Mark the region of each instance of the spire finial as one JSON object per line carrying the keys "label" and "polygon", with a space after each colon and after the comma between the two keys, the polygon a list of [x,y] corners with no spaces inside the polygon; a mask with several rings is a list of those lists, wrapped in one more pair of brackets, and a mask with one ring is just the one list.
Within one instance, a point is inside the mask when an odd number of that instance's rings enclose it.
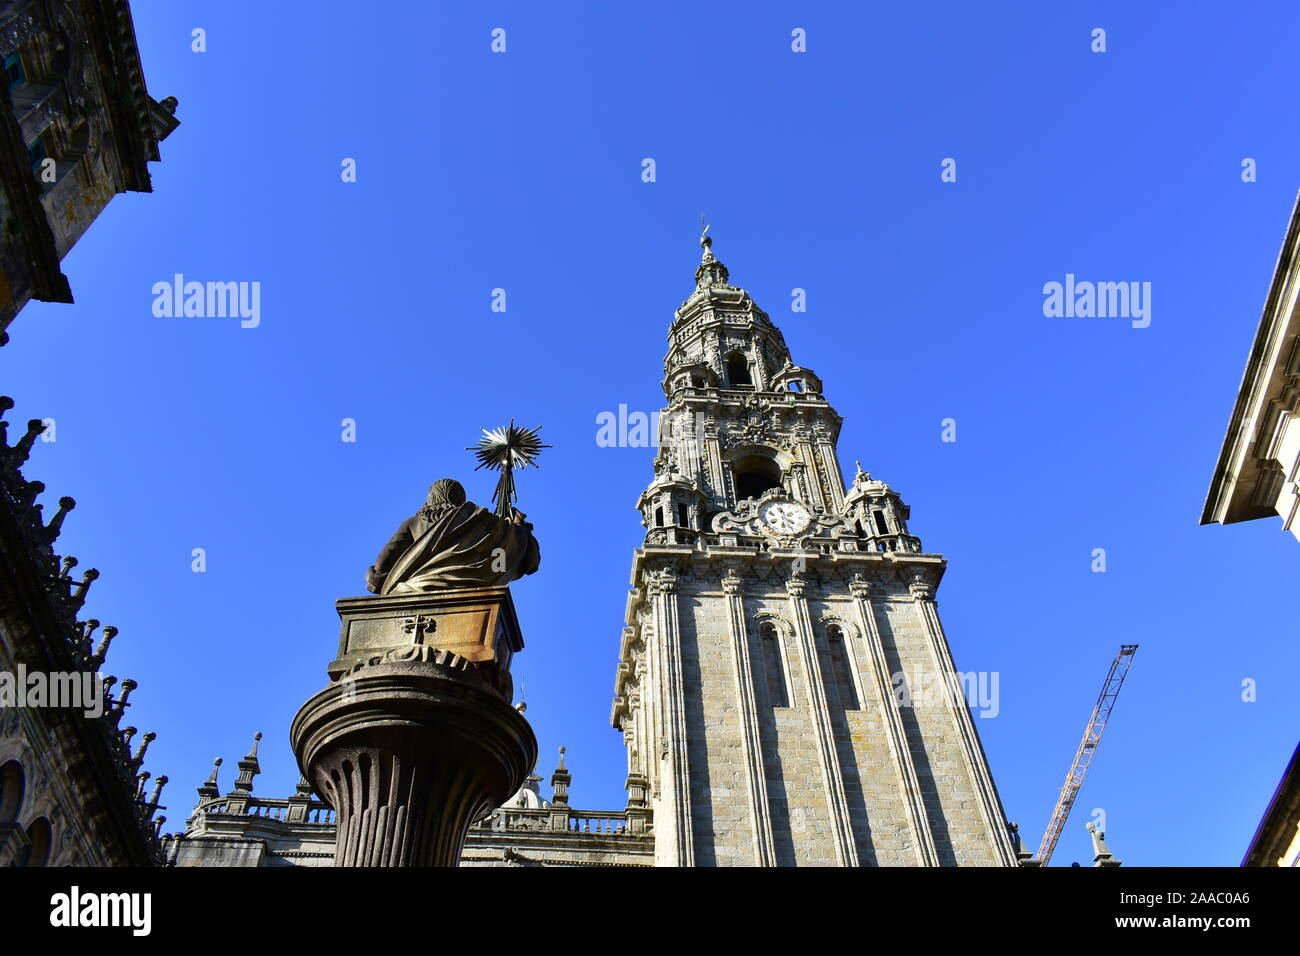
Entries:
{"label": "spire finial", "polygon": [[1094,822],[1089,821],[1085,826],[1091,836],[1094,849],[1094,867],[1116,867],[1122,865],[1120,861],[1114,857],[1105,841],[1105,833],[1098,829]]}
{"label": "spire finial", "polygon": [[197,790],[200,800],[215,798],[220,795],[217,778],[219,769],[222,764],[222,758],[219,757],[214,760],[214,764],[211,773],[207,779]]}
{"label": "spire finial", "polygon": [[254,777],[261,772],[260,764],[257,753],[259,743],[262,737],[261,731],[255,734],[251,750],[238,764],[239,771],[234,785],[234,791],[241,791],[245,793],[252,793]]}
{"label": "spire finial", "polygon": [[697,289],[701,289],[711,286],[726,285],[729,280],[728,271],[723,263],[716,258],[712,252],[713,239],[707,234],[711,224],[706,223],[703,213],[701,216],[701,233],[699,242],[703,250],[701,264],[697,267],[696,274]]}
{"label": "spire finial", "polygon": [[562,745],[559,749],[559,760],[558,765],[552,775],[551,782],[553,789],[552,804],[563,807],[568,805],[568,788],[571,782],[571,775],[565,767],[564,758],[567,749]]}

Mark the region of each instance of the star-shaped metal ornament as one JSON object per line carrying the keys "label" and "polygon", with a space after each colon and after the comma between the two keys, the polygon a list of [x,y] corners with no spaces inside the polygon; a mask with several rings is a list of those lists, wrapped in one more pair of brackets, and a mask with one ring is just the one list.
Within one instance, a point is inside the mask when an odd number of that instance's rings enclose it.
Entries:
{"label": "star-shaped metal ornament", "polygon": [[530,466],[538,467],[536,460],[541,450],[552,446],[541,443],[538,432],[541,428],[526,428],[515,425],[513,418],[508,425],[492,430],[482,429],[483,436],[475,446],[469,446],[467,450],[473,450],[479,462],[475,470],[487,468],[501,472],[501,477],[493,494],[497,515],[506,518],[510,518],[517,495],[513,474],[514,469]]}

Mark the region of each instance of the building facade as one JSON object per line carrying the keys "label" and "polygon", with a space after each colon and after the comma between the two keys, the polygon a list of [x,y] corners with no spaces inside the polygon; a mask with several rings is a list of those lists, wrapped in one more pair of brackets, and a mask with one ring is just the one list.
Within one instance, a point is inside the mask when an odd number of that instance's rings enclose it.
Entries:
{"label": "building facade", "polygon": [[1300,196],[1290,218],[1263,311],[1250,352],[1201,517],[1201,524],[1238,522],[1280,515],[1283,528],[1300,539],[1300,398]]}
{"label": "building facade", "polygon": [[29,299],[72,303],[72,291],[59,263],[113,197],[126,191],[151,192],[148,162],[160,160],[158,144],[177,126],[175,98],[154,101],[147,91],[127,0],[11,0],[0,3],[0,51],[6,76],[0,83],[0,335]]}

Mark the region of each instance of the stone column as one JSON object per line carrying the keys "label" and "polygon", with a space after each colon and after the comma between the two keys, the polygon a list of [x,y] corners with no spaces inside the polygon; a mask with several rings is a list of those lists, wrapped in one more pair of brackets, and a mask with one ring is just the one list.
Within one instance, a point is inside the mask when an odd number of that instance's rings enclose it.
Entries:
{"label": "stone column", "polygon": [[818,429],[814,426],[817,453],[821,470],[825,474],[827,488],[830,498],[826,503],[827,510],[835,515],[841,513],[844,506],[844,481],[840,470],[835,446],[827,429]]}
{"label": "stone column", "polygon": [[796,450],[796,462],[791,468],[792,475],[797,475],[799,471],[803,472],[807,485],[808,501],[816,506],[833,509],[833,503],[827,501],[821,476],[822,463],[817,458],[818,452],[809,438],[804,437],[799,439]]}
{"label": "stone column", "polygon": [[305,703],[293,721],[290,738],[304,776],[337,812],[336,866],[457,866],[469,826],[506,801],[522,785],[537,759],[537,744],[530,727],[509,700],[509,655],[523,646],[507,588],[483,588],[346,600],[338,603],[344,627],[338,659],[330,665],[335,680]]}
{"label": "stone column", "polygon": [[663,787],[671,822],[657,835],[664,841],[662,848],[656,840],[656,859],[664,865],[687,867],[694,866],[694,847],[691,802],[688,729],[685,711],[685,689],[677,601],[678,581],[671,568],[655,572],[647,587],[653,607],[655,636],[663,669],[664,731],[667,739],[666,768],[663,774]]}

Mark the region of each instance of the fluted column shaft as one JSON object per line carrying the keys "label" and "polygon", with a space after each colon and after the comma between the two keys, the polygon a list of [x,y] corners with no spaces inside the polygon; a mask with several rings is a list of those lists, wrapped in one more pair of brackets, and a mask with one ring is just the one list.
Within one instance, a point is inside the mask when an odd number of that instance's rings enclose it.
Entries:
{"label": "fluted column shaft", "polygon": [[436,660],[375,664],[329,685],[305,704],[294,721],[290,736],[303,773],[337,812],[336,866],[458,866],[468,827],[501,804],[522,785],[537,756],[536,739],[524,718],[464,660],[443,652]]}

